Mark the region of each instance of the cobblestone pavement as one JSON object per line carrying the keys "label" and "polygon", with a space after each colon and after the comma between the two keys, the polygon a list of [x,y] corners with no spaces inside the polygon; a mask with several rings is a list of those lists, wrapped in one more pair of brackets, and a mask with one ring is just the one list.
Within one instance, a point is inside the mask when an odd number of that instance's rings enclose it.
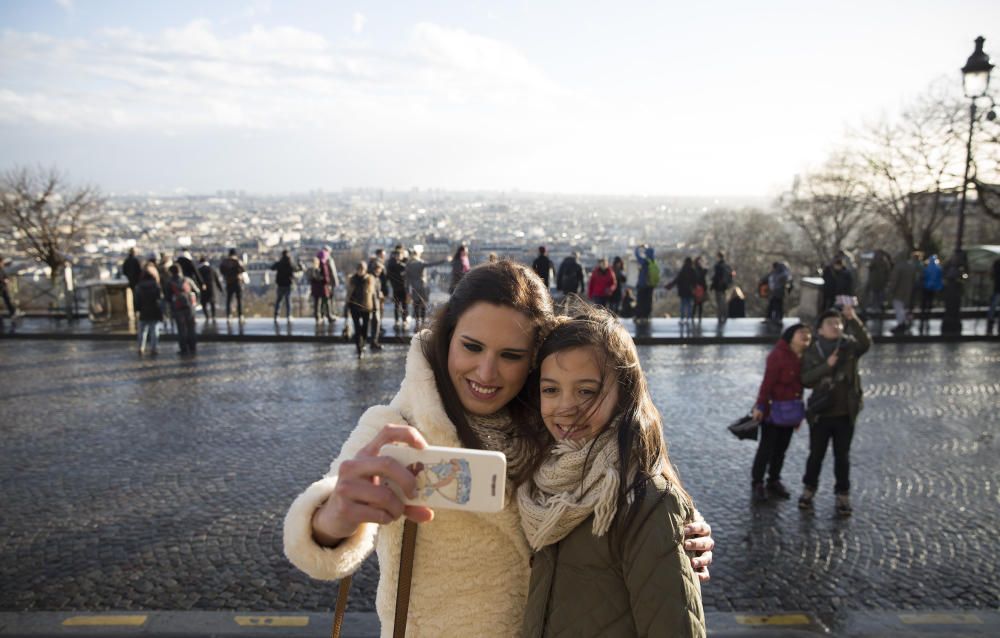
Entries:
{"label": "cobblestone pavement", "polygon": [[[203,344],[196,359],[180,359],[168,349],[156,359],[141,359],[122,343],[0,341],[0,426],[0,610],[260,609],[314,611],[332,608],[337,585],[308,579],[286,563],[281,546],[281,518],[294,495],[323,473],[363,408],[390,399],[401,379],[404,349],[395,345],[359,363],[348,346],[323,344]],[[862,361],[867,402],[853,442],[854,517],[843,521],[833,517],[832,459],[827,457],[815,514],[802,515],[791,500],[754,508],[749,501],[749,469],[755,445],[734,440],[723,429],[753,401],[768,348],[761,346],[642,347],[641,356],[666,424],[673,459],[719,541],[711,583],[704,587],[705,608],[712,611],[806,610],[829,616],[844,610],[1000,608],[998,429],[1000,350],[990,343],[877,345]],[[377,568],[372,558],[355,580],[351,609],[371,610]],[[806,456],[806,429],[795,434],[786,464],[785,483],[797,487]]]}

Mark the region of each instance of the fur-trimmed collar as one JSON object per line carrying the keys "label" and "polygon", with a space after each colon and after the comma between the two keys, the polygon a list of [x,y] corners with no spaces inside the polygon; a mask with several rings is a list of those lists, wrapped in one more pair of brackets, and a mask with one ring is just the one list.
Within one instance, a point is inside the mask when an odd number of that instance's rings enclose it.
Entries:
{"label": "fur-trimmed collar", "polygon": [[423,352],[423,344],[430,335],[430,330],[424,330],[412,337],[406,361],[405,375],[399,392],[390,404],[412,423],[416,424],[431,444],[457,447],[461,445],[456,429],[447,414],[440,398],[433,371]]}

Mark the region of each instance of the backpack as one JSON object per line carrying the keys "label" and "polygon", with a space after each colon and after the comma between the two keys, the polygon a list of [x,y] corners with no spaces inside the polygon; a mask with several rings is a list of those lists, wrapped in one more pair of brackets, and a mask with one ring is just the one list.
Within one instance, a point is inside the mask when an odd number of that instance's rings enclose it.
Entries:
{"label": "backpack", "polygon": [[647,262],[648,266],[646,282],[648,286],[653,287],[657,286],[660,280],[660,269],[658,264],[655,259],[648,259]]}
{"label": "backpack", "polygon": [[172,297],[172,301],[174,309],[180,311],[190,310],[194,307],[195,303],[194,293],[189,282],[186,278],[181,281],[180,286],[176,281],[172,280],[170,282]]}
{"label": "backpack", "polygon": [[370,292],[368,276],[361,277],[356,274],[353,275],[351,284],[353,288],[350,296],[349,303],[361,308],[367,307],[372,302],[368,297]]}

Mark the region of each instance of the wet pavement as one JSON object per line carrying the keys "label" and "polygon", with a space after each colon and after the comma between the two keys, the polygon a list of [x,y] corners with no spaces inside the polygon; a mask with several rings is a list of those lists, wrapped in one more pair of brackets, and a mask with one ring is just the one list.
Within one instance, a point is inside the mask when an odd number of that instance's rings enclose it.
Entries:
{"label": "wet pavement", "polygon": [[[287,564],[281,549],[281,517],[296,494],[324,471],[365,406],[390,400],[401,380],[404,348],[393,345],[359,362],[350,346],[327,343],[204,343],[196,358],[179,358],[166,343],[157,358],[136,356],[131,342],[0,340],[0,482],[5,496],[0,521],[0,611],[81,610],[232,610],[325,611],[332,608],[337,584],[312,581]],[[833,517],[832,458],[827,458],[814,514],[801,514],[793,500],[751,505],[748,474],[755,444],[733,440],[723,427],[751,407],[769,347],[762,345],[641,346],[639,351],[657,403],[664,415],[671,456],[719,542],[711,582],[703,588],[706,611],[756,613],[795,610],[811,612],[834,628],[852,613],[873,611],[996,610],[1000,607],[998,542],[1000,483],[997,460],[1000,395],[1000,349],[992,342],[879,344],[861,361],[866,403],[854,439],[852,475],[855,515],[846,521]],[[350,609],[371,611],[377,568],[372,558],[355,579]],[[792,437],[783,480],[796,491],[808,448],[805,428]]]}
{"label": "wet pavement", "polygon": [[[713,318],[687,325],[674,318],[656,318],[644,323],[622,318],[623,323],[638,344],[698,344],[749,343],[772,344],[780,335],[782,328],[798,322],[798,318],[788,317],[781,325],[771,324],[756,318],[731,319],[722,324]],[[249,318],[244,321],[219,319],[209,321],[198,315],[196,325],[200,340],[210,342],[307,342],[346,343],[344,319],[338,317],[335,322],[316,322],[311,317],[286,319]],[[57,318],[28,316],[12,320],[0,318],[0,338],[98,340],[123,340],[136,339],[136,322],[98,322],[83,318],[73,321]],[[871,320],[866,326],[876,341],[903,342],[976,341],[988,340],[985,317],[969,317],[962,319],[962,332],[958,335],[941,335],[941,319],[932,317],[925,324],[915,323],[910,331],[901,335],[893,335],[894,319]],[[384,343],[407,343],[416,329],[416,324],[398,325],[388,318],[381,322]],[[168,322],[161,324],[161,333],[167,341],[175,341],[175,328]]]}

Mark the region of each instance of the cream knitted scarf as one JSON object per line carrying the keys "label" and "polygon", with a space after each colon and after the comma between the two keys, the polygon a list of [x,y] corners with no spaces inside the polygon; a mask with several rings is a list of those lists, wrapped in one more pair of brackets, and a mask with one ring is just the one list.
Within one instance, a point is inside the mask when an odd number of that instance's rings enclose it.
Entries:
{"label": "cream knitted scarf", "polygon": [[592,531],[595,536],[603,536],[608,530],[615,516],[619,486],[618,469],[618,445],[614,427],[609,427],[596,441],[590,442],[559,441],[551,451],[549,456],[535,473],[533,480],[520,486],[517,495],[522,528],[532,549],[536,551],[561,540],[593,513],[594,517]]}

